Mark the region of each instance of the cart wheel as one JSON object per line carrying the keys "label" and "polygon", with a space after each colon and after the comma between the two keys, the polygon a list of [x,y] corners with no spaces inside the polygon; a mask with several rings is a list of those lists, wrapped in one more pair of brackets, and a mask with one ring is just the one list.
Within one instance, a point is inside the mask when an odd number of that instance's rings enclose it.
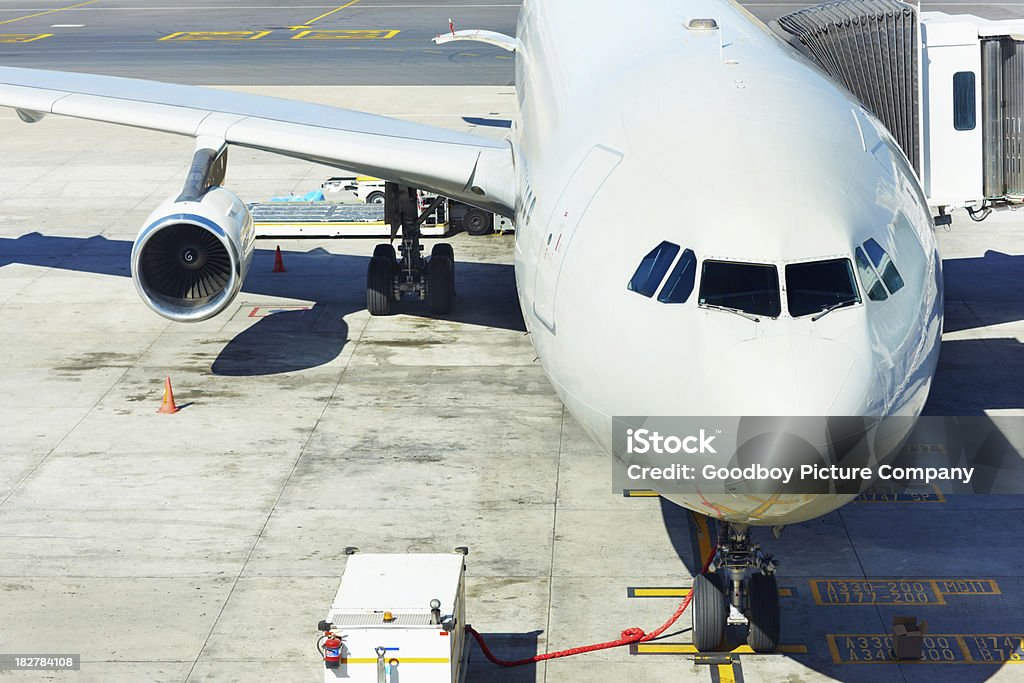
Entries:
{"label": "cart wheel", "polygon": [[367,196],[366,203],[371,204],[383,204],[385,200],[385,196],[384,192],[378,191],[374,191]]}
{"label": "cart wheel", "polygon": [[470,208],[466,212],[463,218],[463,225],[466,232],[471,235],[478,236],[489,234],[493,229],[493,216],[480,209],[474,208]]}

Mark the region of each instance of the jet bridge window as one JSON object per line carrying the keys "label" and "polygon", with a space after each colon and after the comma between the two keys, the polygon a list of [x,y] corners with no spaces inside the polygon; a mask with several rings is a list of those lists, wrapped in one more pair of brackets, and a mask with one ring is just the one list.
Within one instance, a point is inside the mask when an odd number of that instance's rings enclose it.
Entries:
{"label": "jet bridge window", "polygon": [[723,261],[705,260],[703,264],[699,300],[700,305],[711,307],[715,306],[738,310],[749,314],[777,317],[781,312],[778,272],[774,265],[766,265]]}
{"label": "jet bridge window", "polygon": [[880,274],[883,281],[890,294],[894,294],[904,286],[904,281],[888,253],[873,239],[870,239],[864,243],[864,248],[877,272]]}
{"label": "jet bridge window", "polygon": [[959,131],[965,131],[974,130],[976,126],[976,100],[975,73],[970,71],[954,73],[953,78],[954,128]]}
{"label": "jet bridge window", "polygon": [[650,298],[657,290],[669,268],[679,251],[679,245],[664,241],[645,256],[628,284],[628,289]]}
{"label": "jet bridge window", "polygon": [[694,289],[697,260],[694,252],[690,249],[686,249],[676,264],[658,296],[658,301],[664,303],[685,303]]}
{"label": "jet bridge window", "polygon": [[818,313],[827,310],[854,304],[860,301],[852,266],[848,258],[787,265],[785,272],[789,313],[794,317],[798,317]]}

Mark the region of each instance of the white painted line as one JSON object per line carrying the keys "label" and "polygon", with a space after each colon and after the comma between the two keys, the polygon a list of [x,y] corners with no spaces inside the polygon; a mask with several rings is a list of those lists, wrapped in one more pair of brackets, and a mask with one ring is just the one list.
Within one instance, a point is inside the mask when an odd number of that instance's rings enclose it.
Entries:
{"label": "white painted line", "polygon": [[86,26],[83,24],[57,24],[55,25],[51,25],[51,28],[80,28]]}

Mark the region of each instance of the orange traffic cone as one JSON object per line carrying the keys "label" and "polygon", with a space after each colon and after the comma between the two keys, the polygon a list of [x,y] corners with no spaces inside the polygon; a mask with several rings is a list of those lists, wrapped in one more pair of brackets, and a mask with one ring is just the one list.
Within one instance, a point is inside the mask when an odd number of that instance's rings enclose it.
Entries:
{"label": "orange traffic cone", "polygon": [[176,405],[170,379],[168,376],[165,381],[163,398],[161,408],[156,412],[163,414],[173,414],[179,411],[179,409]]}
{"label": "orange traffic cone", "polygon": [[274,267],[272,272],[277,273],[281,273],[286,272],[283,262],[282,253],[279,246],[277,246],[276,251]]}

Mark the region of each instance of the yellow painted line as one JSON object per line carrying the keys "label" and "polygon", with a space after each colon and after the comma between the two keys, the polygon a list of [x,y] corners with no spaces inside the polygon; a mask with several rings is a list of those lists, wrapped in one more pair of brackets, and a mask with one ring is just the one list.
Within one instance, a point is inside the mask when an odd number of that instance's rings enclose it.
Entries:
{"label": "yellow painted line", "polygon": [[401,31],[397,29],[359,29],[329,30],[312,29],[303,30],[291,37],[291,40],[386,40],[396,37]]}
{"label": "yellow painted line", "polygon": [[734,673],[734,669],[732,664],[717,664],[719,683],[736,683],[736,679]]}
{"label": "yellow painted line", "polygon": [[[637,598],[684,598],[688,596],[692,589],[685,587],[635,587],[628,589],[628,597]],[[792,597],[793,594],[791,588],[780,588],[778,592],[781,597]]]}
{"label": "yellow painted line", "polygon": [[4,21],[0,21],[0,25],[12,23],[33,18],[42,16],[61,11],[69,10],[85,6],[96,2],[99,0],[89,0],[75,5],[48,10]]}
{"label": "yellow painted line", "polygon": [[23,44],[33,42],[53,36],[55,34],[0,34],[0,44]]}
{"label": "yellow painted line", "polygon": [[660,495],[656,492],[651,490],[633,489],[626,489],[623,491],[624,497],[632,498],[653,497],[657,497]]}
{"label": "yellow painted line", "polygon": [[[395,656],[393,657],[387,657],[386,661],[390,663],[407,664],[450,664],[450,658],[425,658],[401,657]],[[375,657],[357,658],[341,658],[341,664],[376,664],[379,660]]]}
{"label": "yellow painted line", "polygon": [[176,32],[159,39],[158,42],[165,41],[234,41],[257,40],[271,34],[271,30],[258,31],[260,32],[248,31],[216,31],[194,32]]}
{"label": "yellow painted line", "polygon": [[294,29],[307,28],[314,23],[344,9],[356,4],[361,0],[352,0],[352,1],[329,11],[306,22],[302,26],[294,27]]}
{"label": "yellow painted line", "polygon": [[707,521],[707,516],[693,511],[688,511],[696,524],[698,531],[698,542],[700,554],[699,560],[701,567],[706,562],[711,552],[711,544],[710,533]]}
{"label": "yellow painted line", "polygon": [[[698,654],[698,650],[693,644],[671,643],[641,643],[636,646],[636,654]],[[805,654],[808,650],[805,645],[780,645],[777,652],[788,654]],[[721,654],[755,654],[750,645],[742,645]]]}

